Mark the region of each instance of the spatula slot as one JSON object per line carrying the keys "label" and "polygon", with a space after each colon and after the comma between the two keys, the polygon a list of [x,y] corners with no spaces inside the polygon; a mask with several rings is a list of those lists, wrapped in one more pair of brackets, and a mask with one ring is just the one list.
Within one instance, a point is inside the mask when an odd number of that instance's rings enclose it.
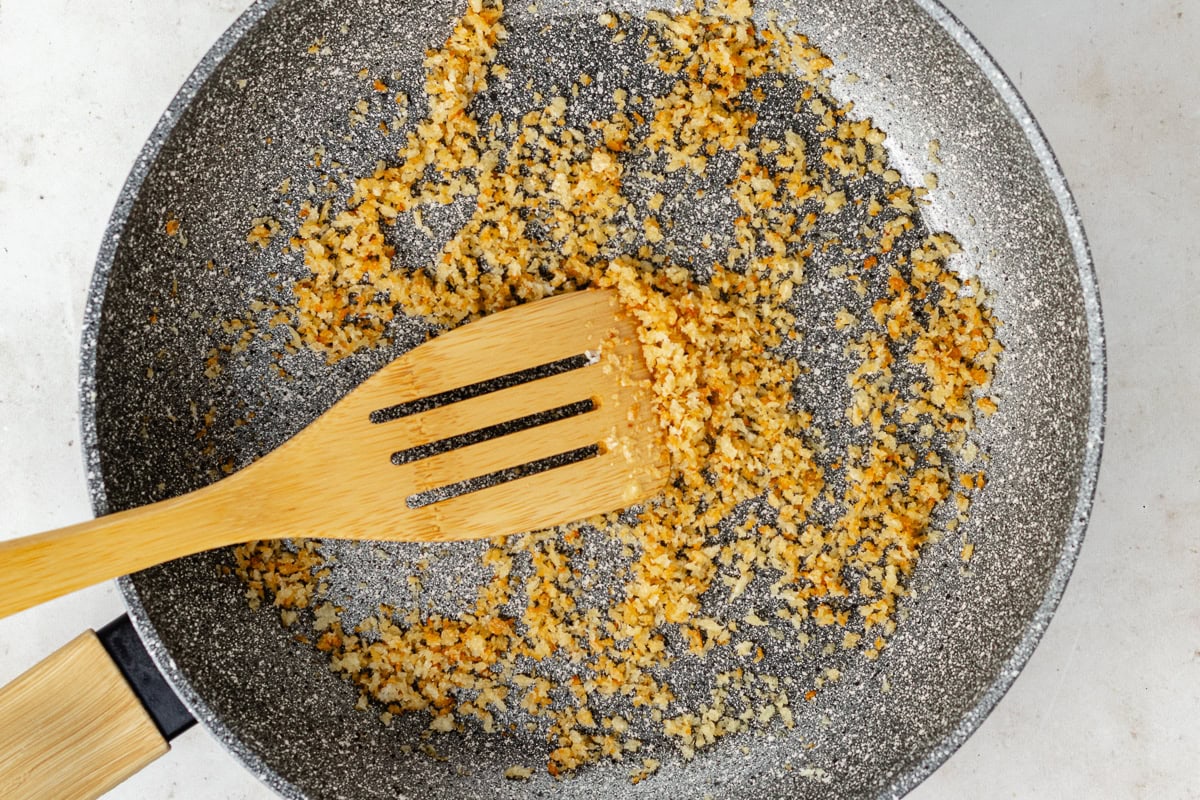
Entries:
{"label": "spatula slot", "polygon": [[433,489],[428,490],[409,496],[406,500],[408,506],[415,509],[445,501],[491,487],[597,457],[603,454],[603,448],[598,443],[564,453]]}
{"label": "spatula slot", "polygon": [[392,464],[401,465],[425,459],[463,447],[583,414],[593,411],[598,406],[593,399],[586,399],[581,401],[561,406],[494,425],[398,451],[391,455]]}
{"label": "spatula slot", "polygon": [[595,355],[584,353],[575,356],[522,370],[374,411],[369,415],[370,422],[380,424],[421,413],[457,402],[492,393],[508,388],[583,368],[595,362]]}

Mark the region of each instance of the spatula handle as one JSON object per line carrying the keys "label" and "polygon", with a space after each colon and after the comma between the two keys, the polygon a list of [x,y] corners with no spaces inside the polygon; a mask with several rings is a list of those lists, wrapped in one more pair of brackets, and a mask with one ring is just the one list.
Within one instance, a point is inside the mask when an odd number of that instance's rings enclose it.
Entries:
{"label": "spatula handle", "polygon": [[180,497],[105,516],[87,522],[0,543],[0,617],[4,617],[64,594],[180,557],[254,538],[244,533],[252,523],[253,507],[237,499],[237,475],[213,485]]}

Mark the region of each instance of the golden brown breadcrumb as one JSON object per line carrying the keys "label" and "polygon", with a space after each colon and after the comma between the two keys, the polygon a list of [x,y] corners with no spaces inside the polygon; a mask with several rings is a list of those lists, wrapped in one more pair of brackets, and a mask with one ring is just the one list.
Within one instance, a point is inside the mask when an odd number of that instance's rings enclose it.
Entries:
{"label": "golden brown breadcrumb", "polygon": [[[833,62],[803,37],[755,21],[750,0],[724,0],[683,13],[650,12],[645,19],[647,56],[674,84],[663,97],[635,98],[618,89],[609,115],[580,130],[568,122],[572,100],[593,78],[582,74],[574,91],[539,99],[516,120],[476,118],[473,100],[493,82],[509,79],[500,58],[505,35],[500,0],[472,0],[443,46],[426,57],[427,116],[411,129],[396,159],[355,182],[349,204],[305,203],[291,246],[303,256],[308,275],[292,284],[293,303],[271,319],[291,343],[335,361],[384,344],[397,315],[418,316],[448,328],[523,302],[586,287],[611,287],[637,321],[672,465],[672,484],[633,520],[615,514],[555,530],[499,539],[482,558],[491,575],[467,612],[455,616],[386,607],[350,631],[321,583],[328,573],[317,543],[256,543],[237,549],[238,568],[251,603],[270,601],[293,623],[298,609],[312,610],[311,640],[388,723],[399,713],[427,712],[432,731],[451,731],[472,720],[488,732],[511,707],[545,723],[548,771],[556,776],[601,758],[632,758],[648,724],[677,743],[685,758],[726,735],[757,727],[795,725],[796,704],[841,674],[828,668],[807,692],[792,690],[768,670],[758,630],[805,641],[818,628],[844,629],[836,641],[875,659],[896,627],[896,611],[939,508],[951,500],[964,515],[984,473],[957,476],[938,454],[937,438],[961,454],[976,414],[998,408],[986,392],[1001,350],[983,288],[946,267],[958,245],[944,232],[907,246],[921,198],[938,184],[932,175],[914,190],[887,164],[886,135],[831,96],[825,72]],[[836,461],[822,460],[812,416],[792,396],[802,366],[782,352],[798,334],[792,297],[815,255],[839,244],[816,235],[827,220],[860,203],[870,218],[870,248],[838,272],[868,302],[858,315],[842,308],[833,325],[850,336],[847,421],[863,433]],[[704,236],[705,265],[674,261],[670,196],[656,190],[640,201],[634,188],[662,178],[634,171],[653,160],[659,174],[705,176],[717,157],[737,162],[729,193],[738,210],[727,240]],[[421,228],[422,210],[473,197],[473,212],[426,266],[401,263],[387,233],[402,218]],[[757,112],[768,80],[802,80],[805,109],[818,121],[819,149],[795,131],[761,132]],[[579,602],[589,579],[578,567],[583,536],[614,536],[629,553],[628,570],[608,577],[611,601],[603,610]],[[708,703],[681,709],[667,675],[681,657],[710,658],[716,650],[739,665],[716,676]],[[710,610],[742,596],[757,580],[773,604],[732,620]],[[259,218],[248,239],[265,248],[278,227]],[[628,35],[621,14],[605,13],[597,20],[614,38]],[[576,665],[569,679],[537,671],[551,657]],[[899,388],[898,356],[923,376],[918,386]],[[632,781],[654,775],[660,761],[638,756]],[[885,188],[865,200],[849,186],[868,179]],[[733,527],[719,528],[750,501],[761,501]],[[812,511],[820,502],[838,509],[827,524]],[[621,714],[605,713],[610,697],[624,701]],[[505,777],[527,779],[528,769],[514,765]]]}

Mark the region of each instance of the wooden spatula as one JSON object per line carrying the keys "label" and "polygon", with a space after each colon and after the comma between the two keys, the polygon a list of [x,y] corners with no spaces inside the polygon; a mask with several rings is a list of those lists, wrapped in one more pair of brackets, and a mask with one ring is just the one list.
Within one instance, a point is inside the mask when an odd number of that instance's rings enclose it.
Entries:
{"label": "wooden spatula", "polygon": [[[74,590],[196,552],[260,539],[306,537],[415,541],[463,540],[534,530],[631,505],[656,493],[667,480],[666,461],[649,395],[649,377],[632,322],[620,314],[613,291],[594,290],[562,295],[504,311],[444,334],[391,362],[278,449],[229,477],[189,494],[61,529],[0,543],[0,617]],[[528,380],[538,370],[551,376]]]}

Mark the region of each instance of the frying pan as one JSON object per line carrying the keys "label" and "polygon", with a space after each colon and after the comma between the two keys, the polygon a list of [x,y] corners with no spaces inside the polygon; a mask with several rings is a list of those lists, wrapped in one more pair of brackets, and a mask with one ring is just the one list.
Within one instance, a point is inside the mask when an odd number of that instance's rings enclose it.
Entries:
{"label": "frying pan", "polygon": [[[965,248],[954,267],[980,276],[992,290],[1006,350],[996,381],[1002,409],[980,429],[992,480],[974,507],[966,535],[978,548],[966,575],[953,540],[929,545],[913,583],[919,589],[889,649],[874,664],[839,656],[822,661],[847,675],[805,706],[794,730],[730,738],[685,764],[660,745],[661,771],[633,786],[624,765],[598,764],[563,782],[538,773],[526,784],[500,776],[512,763],[536,763],[537,744],[470,733],[436,740],[443,761],[399,745],[416,741],[419,721],[401,721],[391,729],[355,709],[356,691],[331,673],[323,656],[293,639],[269,610],[251,610],[236,579],[221,575],[228,553],[204,553],[121,580],[131,619],[152,658],[188,710],[265,782],[286,797],[391,797],[438,792],[458,797],[593,796],[835,797],[901,796],[937,767],[980,723],[1024,665],[1059,600],[1082,540],[1098,469],[1104,405],[1103,335],[1095,279],[1076,210],[1049,148],[1012,87],[962,26],[932,0],[759,2],[760,11],[776,10],[837,60],[835,90],[889,133],[890,158],[911,184],[928,170],[927,144],[941,142],[940,187],[923,213],[925,226],[953,231]],[[271,380],[268,351],[250,348],[214,380],[202,374],[216,321],[240,315],[247,298],[272,291],[270,273],[295,268],[244,247],[249,218],[285,215],[277,188],[285,178],[304,173],[317,146],[334,152],[348,175],[362,174],[396,145],[342,122],[363,91],[357,72],[396,73],[417,98],[422,53],[443,39],[461,3],[350,3],[277,1],[257,3],[226,33],[190,78],[151,137],[122,193],[100,255],[85,322],[82,393],[90,488],[96,513],[118,510],[202,486],[230,459],[240,466],[287,438],[399,350],[419,342],[420,330],[400,330],[393,348],[327,366],[315,358],[289,357],[290,385]],[[397,578],[372,566],[368,547],[341,550],[336,591],[366,607],[389,595]],[[511,26],[535,31],[549,20],[596,14],[604,7],[644,13],[651,2],[544,4],[536,15],[510,8]],[[528,58],[587,59],[588,53],[535,38]],[[191,406],[218,409],[208,436],[197,441]],[[161,235],[166,215],[184,220],[188,244]],[[451,568],[467,559],[453,550],[440,556]],[[251,425],[235,425],[249,407],[258,412]]]}

